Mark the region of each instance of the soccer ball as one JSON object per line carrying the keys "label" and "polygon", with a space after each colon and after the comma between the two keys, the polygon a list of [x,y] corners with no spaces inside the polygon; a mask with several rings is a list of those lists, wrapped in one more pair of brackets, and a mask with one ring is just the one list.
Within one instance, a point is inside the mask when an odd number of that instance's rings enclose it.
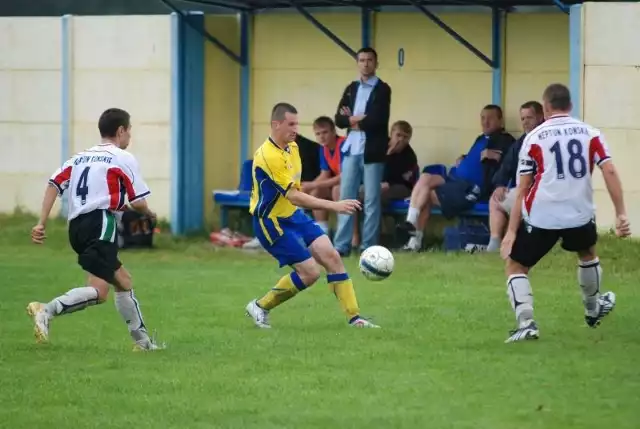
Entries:
{"label": "soccer ball", "polygon": [[394,268],[394,258],[391,252],[386,248],[382,246],[372,246],[368,248],[361,254],[359,262],[359,267],[362,274],[368,279],[374,281],[380,281],[390,276]]}

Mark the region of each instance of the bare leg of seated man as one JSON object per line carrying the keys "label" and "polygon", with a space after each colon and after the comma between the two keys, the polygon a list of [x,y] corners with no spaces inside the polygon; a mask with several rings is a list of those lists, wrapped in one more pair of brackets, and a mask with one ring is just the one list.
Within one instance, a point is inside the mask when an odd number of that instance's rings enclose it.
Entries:
{"label": "bare leg of seated man", "polygon": [[418,251],[422,247],[423,232],[429,218],[431,207],[440,205],[438,199],[433,190],[445,183],[445,179],[442,176],[423,173],[414,187],[411,194],[410,206],[408,210],[407,217],[404,223],[399,225],[399,229],[409,233],[411,237],[404,247],[405,250]]}
{"label": "bare leg of seated man", "polygon": [[490,239],[487,249],[488,252],[498,252],[500,249],[502,238],[506,229],[509,215],[515,199],[515,190],[513,189],[508,190],[503,187],[499,187],[494,192],[489,202],[489,217]]}
{"label": "bare leg of seated man", "polygon": [[[329,230],[328,222],[329,218],[329,213],[325,210],[313,210],[312,214],[314,219],[318,225],[322,229],[325,234],[328,234]],[[314,197],[328,200],[332,199],[334,193],[332,188],[316,188],[309,192]]]}

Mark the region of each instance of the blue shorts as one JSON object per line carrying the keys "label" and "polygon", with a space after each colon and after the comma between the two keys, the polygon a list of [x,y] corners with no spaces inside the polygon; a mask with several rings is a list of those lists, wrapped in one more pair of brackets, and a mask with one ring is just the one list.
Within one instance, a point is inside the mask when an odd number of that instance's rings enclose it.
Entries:
{"label": "blue shorts", "polygon": [[325,233],[312,219],[301,210],[297,210],[293,215],[287,218],[278,218],[274,219],[268,218],[253,217],[253,221],[254,231],[256,236],[265,250],[278,260],[280,267],[297,264],[311,258],[311,254],[308,249],[310,244]]}

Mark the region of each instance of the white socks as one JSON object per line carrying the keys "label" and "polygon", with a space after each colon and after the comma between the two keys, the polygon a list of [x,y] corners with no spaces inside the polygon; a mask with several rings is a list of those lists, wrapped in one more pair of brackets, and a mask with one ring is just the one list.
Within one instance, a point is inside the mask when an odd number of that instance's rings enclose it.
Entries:
{"label": "white socks", "polygon": [[47,304],[46,305],[46,310],[50,317],[66,314],[81,310],[87,307],[98,303],[98,291],[94,288],[89,286],[71,289],[66,294],[56,298]]}
{"label": "white socks", "polygon": [[418,208],[410,207],[409,207],[406,220],[415,226],[417,226],[418,219],[420,214],[420,210]]}
{"label": "white socks", "polygon": [[602,270],[598,258],[593,259],[595,260],[585,262],[581,261],[579,262],[578,273],[578,281],[582,292],[584,304],[587,316],[596,317],[599,311],[598,304],[598,299],[600,296],[600,287],[602,276]]}
{"label": "white socks", "polygon": [[131,291],[119,292],[115,292],[115,304],[116,308],[121,315],[129,330],[130,334],[134,341],[138,342],[139,341],[148,340],[148,335],[144,323],[137,299],[135,298],[134,291],[130,290]]}
{"label": "white socks", "polygon": [[519,327],[523,327],[527,325],[529,321],[533,320],[533,297],[529,281],[527,276],[523,274],[516,274],[508,277],[507,284],[507,293],[513,310],[514,310]]}

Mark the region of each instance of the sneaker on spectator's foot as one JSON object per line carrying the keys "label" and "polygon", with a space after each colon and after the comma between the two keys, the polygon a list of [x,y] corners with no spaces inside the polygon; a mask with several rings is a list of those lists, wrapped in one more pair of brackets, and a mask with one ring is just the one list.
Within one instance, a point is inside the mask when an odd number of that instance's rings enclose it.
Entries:
{"label": "sneaker on spectator's foot", "polygon": [[246,250],[257,250],[262,249],[262,246],[260,242],[257,237],[254,237],[254,238],[248,241],[242,245],[242,248]]}
{"label": "sneaker on spectator's foot", "polygon": [[415,236],[411,236],[413,237],[410,237],[407,243],[403,246],[402,250],[404,251],[417,252],[421,250],[422,244],[420,240]]}
{"label": "sneaker on spectator's foot", "polygon": [[616,302],[616,294],[610,291],[605,293],[597,300],[599,307],[598,315],[594,317],[586,315],[585,318],[586,325],[592,328],[596,328],[600,324],[602,319],[610,313],[615,308]]}

